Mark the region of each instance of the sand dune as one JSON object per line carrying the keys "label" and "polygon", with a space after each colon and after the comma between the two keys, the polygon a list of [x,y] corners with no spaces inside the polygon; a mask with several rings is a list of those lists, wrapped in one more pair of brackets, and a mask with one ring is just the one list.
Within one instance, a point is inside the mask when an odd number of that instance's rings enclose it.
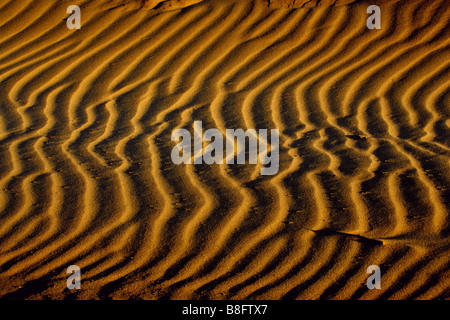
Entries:
{"label": "sand dune", "polygon": [[[368,1],[265,1],[261,0],[147,1],[80,1],[83,28],[71,31],[64,25],[70,1],[4,1],[0,1],[0,296],[4,299],[127,299],[449,299],[450,117],[450,6],[447,0],[381,1],[382,30],[368,30],[366,25]],[[178,128],[190,128],[199,119],[205,128],[278,128],[280,132],[280,171],[274,176],[261,176],[257,165],[175,165],[171,160],[171,132]],[[82,291],[66,289],[66,268],[74,263],[82,269]],[[382,290],[367,290],[367,266],[379,265],[383,271]]]}
{"label": "sand dune", "polygon": [[[269,6],[274,8],[275,7],[284,8],[282,7],[289,8],[297,8],[309,7],[332,6],[336,6],[347,5],[358,2],[358,0],[267,0]],[[377,1],[378,5],[381,1]],[[389,1],[391,0],[386,0]]]}

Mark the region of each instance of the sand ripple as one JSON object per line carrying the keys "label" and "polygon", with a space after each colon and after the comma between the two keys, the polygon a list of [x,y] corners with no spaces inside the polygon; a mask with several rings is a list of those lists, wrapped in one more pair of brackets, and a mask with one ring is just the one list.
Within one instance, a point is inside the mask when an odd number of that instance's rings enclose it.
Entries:
{"label": "sand ripple", "polygon": [[[149,1],[141,9],[125,1],[82,1],[82,29],[75,31],[65,28],[66,1],[3,1],[0,5],[0,293],[3,298],[161,298],[182,299],[418,299],[449,298],[450,118],[450,6],[447,0],[382,1],[383,29],[366,29],[367,3],[362,0],[350,5],[309,7],[294,10],[269,8],[266,1]],[[202,119],[204,128],[278,128],[280,132],[280,172],[274,176],[259,176],[257,166],[175,166],[171,160],[171,132],[178,128],[192,128],[193,121]],[[66,288],[66,268],[73,263],[82,268],[82,290],[70,293]],[[382,291],[366,289],[366,267],[379,264],[383,272]]]}

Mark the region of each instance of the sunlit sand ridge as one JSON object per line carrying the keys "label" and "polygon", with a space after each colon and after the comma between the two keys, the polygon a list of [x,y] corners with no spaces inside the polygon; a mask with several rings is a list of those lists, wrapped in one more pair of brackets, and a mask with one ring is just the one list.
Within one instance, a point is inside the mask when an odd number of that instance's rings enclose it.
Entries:
{"label": "sunlit sand ridge", "polygon": [[[70,31],[66,26],[67,8],[73,1],[1,1],[0,5],[0,296],[5,299],[80,298],[211,299],[449,299],[450,120],[450,2],[446,0],[377,1],[382,11],[382,29],[370,30],[366,27],[368,1],[269,1],[260,0],[148,1],[81,1],[82,28]],[[171,133],[178,128],[192,129],[194,121],[202,121],[204,128],[280,129],[280,168],[276,176],[259,175],[259,165],[175,165],[171,159]],[[82,290],[66,289],[67,267],[74,264],[82,269]],[[382,290],[368,290],[366,269],[371,265],[380,265],[382,272]]]}

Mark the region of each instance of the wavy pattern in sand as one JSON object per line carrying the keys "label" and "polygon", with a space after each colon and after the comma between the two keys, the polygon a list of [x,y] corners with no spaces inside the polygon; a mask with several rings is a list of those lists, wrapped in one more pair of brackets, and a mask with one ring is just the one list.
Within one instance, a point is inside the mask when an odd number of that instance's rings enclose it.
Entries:
{"label": "wavy pattern in sand", "polygon": [[[448,0],[382,1],[382,30],[367,30],[365,1],[346,6],[272,10],[265,1],[206,1],[183,9],[165,12],[139,9],[111,1],[82,1],[82,30],[72,31],[65,28],[67,1],[6,1],[0,4],[0,294],[4,299],[35,298],[259,299],[449,299],[450,117],[450,8]],[[193,121],[202,119],[204,128],[278,128],[280,132],[280,172],[274,176],[259,176],[257,166],[175,166],[170,159],[172,130],[192,127]],[[82,268],[83,290],[69,292],[66,288],[66,268],[73,263]],[[380,264],[383,274],[383,290],[367,290],[367,266]]]}

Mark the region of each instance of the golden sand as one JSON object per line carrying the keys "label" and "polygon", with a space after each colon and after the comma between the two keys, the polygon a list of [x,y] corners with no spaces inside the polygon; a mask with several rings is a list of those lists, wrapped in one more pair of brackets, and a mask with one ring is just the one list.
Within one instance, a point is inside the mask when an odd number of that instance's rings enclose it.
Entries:
{"label": "golden sand", "polygon": [[[269,1],[258,0],[156,1],[80,0],[82,29],[70,31],[66,26],[68,1],[1,0],[0,11],[0,296],[6,299],[78,298],[211,299],[449,299],[450,115],[450,1],[441,0],[380,1],[382,29],[370,31],[366,26],[368,1]],[[278,128],[280,132],[280,171],[274,176],[258,176],[259,166],[195,165],[174,165],[170,158],[172,130],[191,127],[197,119],[210,128]],[[82,290],[66,289],[67,267],[74,264],[82,269]],[[366,268],[378,264],[382,271],[382,290],[368,290]]]}

